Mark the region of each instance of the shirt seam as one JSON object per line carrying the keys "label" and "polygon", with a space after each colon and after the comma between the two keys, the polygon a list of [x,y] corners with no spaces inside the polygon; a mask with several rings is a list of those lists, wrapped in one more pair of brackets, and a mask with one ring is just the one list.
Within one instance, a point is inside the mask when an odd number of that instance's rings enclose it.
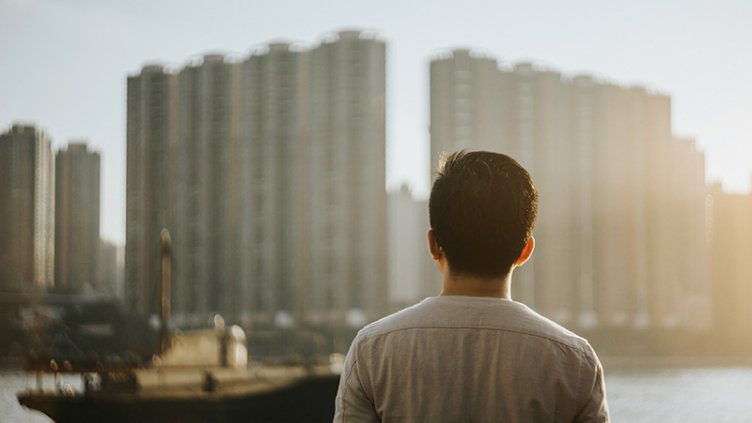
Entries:
{"label": "shirt seam", "polygon": [[369,339],[373,339],[377,337],[385,336],[392,333],[415,329],[482,329],[520,334],[545,339],[563,346],[569,349],[578,351],[584,353],[586,357],[592,364],[596,363],[595,359],[590,356],[590,352],[588,349],[566,343],[551,337],[522,330],[499,328],[480,326],[435,326],[415,326],[393,329],[369,335],[367,334],[363,334]]}
{"label": "shirt seam", "polygon": [[[585,412],[592,398],[594,392],[598,389],[601,391],[603,390],[602,378],[599,375],[599,368],[596,366],[595,371],[593,376],[595,379],[587,396],[584,404],[580,408],[577,413],[577,418],[579,418],[582,413]],[[578,379],[578,383],[582,386],[582,379]],[[601,398],[601,403],[603,402],[603,398]]]}
{"label": "shirt seam", "polygon": [[[345,423],[347,419],[345,394],[346,396],[347,392],[346,388],[349,380],[355,370],[355,366],[357,363],[357,359],[354,359],[345,379],[343,383],[344,387],[343,394],[341,398],[342,418],[342,422]],[[362,385],[361,388],[362,390]]]}

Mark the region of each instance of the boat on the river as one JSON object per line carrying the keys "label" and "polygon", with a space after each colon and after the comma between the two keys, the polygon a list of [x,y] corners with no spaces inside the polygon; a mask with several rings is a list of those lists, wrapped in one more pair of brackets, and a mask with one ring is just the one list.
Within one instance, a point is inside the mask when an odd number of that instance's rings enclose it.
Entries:
{"label": "boat on the river", "polygon": [[[242,366],[225,355],[224,363],[178,364],[170,360],[174,355],[167,354],[148,368],[80,368],[51,366],[58,371],[79,372],[82,378],[83,391],[76,391],[56,375],[54,389],[45,389],[40,382],[37,387],[18,393],[18,400],[23,406],[40,411],[57,422],[188,422],[331,422],[334,414],[334,400],[339,380],[338,364],[260,365]],[[175,342],[190,341],[170,351],[174,353],[202,344],[204,351],[212,349],[210,340],[228,338],[207,332],[176,337]]]}
{"label": "boat on the river", "polygon": [[[183,333],[168,333],[170,266],[169,254],[171,249],[169,234],[162,231],[162,337],[160,351],[148,366],[133,367],[115,362],[104,363],[100,361],[75,363],[50,361],[30,363],[26,370],[36,373],[37,387],[17,393],[19,404],[41,412],[58,422],[331,422],[334,414],[334,403],[341,367],[341,355],[322,363],[273,364],[253,363],[249,365],[245,332],[238,326],[225,327],[223,320],[217,317],[214,328]],[[62,372],[81,374],[83,390],[77,390],[63,382]],[[44,389],[44,373],[54,373],[54,389]]]}

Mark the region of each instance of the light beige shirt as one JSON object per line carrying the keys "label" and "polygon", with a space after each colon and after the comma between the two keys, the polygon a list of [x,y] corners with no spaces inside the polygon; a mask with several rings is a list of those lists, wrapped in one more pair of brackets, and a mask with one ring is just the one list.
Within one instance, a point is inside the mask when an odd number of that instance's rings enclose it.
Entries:
{"label": "light beige shirt", "polygon": [[428,298],[418,304],[370,324],[358,333],[348,352],[336,400],[335,422],[605,422],[609,421],[602,366],[588,342],[518,302],[493,298],[446,296]]}

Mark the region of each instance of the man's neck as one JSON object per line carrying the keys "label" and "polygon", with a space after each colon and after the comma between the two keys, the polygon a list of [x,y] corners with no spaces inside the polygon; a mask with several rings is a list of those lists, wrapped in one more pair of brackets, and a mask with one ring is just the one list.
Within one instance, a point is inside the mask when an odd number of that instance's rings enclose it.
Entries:
{"label": "man's neck", "polygon": [[472,296],[497,298],[511,300],[511,271],[504,278],[484,278],[459,274],[453,274],[448,271],[443,274],[443,289],[440,296]]}

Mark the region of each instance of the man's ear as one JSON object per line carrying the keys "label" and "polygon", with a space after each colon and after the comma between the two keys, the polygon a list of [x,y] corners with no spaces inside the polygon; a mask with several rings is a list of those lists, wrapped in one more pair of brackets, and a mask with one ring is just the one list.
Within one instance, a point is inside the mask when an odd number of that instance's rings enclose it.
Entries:
{"label": "man's ear", "polygon": [[432,229],[427,230],[427,238],[429,249],[430,254],[433,260],[439,260],[444,254],[437,241],[434,233]]}
{"label": "man's ear", "polygon": [[523,265],[531,257],[535,247],[535,238],[531,235],[527,241],[514,265],[518,267]]}

